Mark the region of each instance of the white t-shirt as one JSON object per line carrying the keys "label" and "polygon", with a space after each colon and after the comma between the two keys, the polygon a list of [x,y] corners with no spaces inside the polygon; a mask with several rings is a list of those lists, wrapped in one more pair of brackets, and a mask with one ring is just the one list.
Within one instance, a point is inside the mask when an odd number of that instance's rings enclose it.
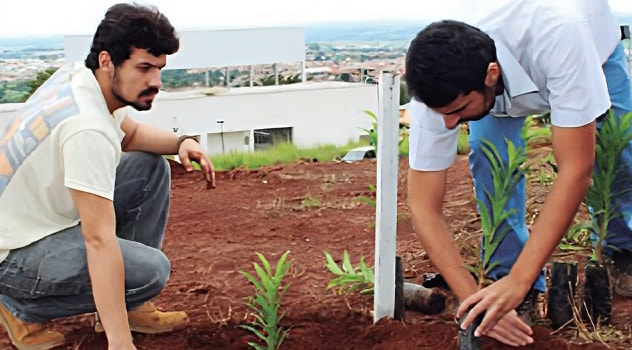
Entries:
{"label": "white t-shirt", "polygon": [[120,128],[122,117],[113,117],[109,112],[100,88],[92,72],[80,63],[63,66],[43,85],[30,98],[2,132],[0,139],[0,262],[6,258],[10,250],[26,246],[56,232],[79,224],[79,215],[74,205],[68,188],[79,190],[113,200],[115,176],[121,153],[121,142],[124,135]]}
{"label": "white t-shirt", "polygon": [[[568,0],[562,1],[540,0],[507,1],[500,7],[487,12],[485,17],[472,23],[490,36],[495,42],[505,89],[503,96],[498,96],[491,114],[497,116],[521,117],[551,111],[551,124],[562,127],[578,127],[590,123],[611,106],[602,65],[613,52],[620,39],[619,27],[607,4],[607,0]],[[446,130],[442,115],[413,99],[410,105],[411,124],[409,161],[411,169],[429,171],[444,170],[452,164],[456,156],[457,130]]]}

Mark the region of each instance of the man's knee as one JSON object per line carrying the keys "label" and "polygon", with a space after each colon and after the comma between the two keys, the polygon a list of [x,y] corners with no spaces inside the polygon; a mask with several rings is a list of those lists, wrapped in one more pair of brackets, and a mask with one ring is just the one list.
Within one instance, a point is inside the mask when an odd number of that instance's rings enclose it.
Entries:
{"label": "man's knee", "polygon": [[126,259],[125,263],[126,285],[129,292],[138,291],[155,295],[159,293],[165,286],[169,278],[171,270],[170,262],[163,252],[157,249],[147,247],[137,252],[131,259]]}
{"label": "man's knee", "polygon": [[170,175],[170,168],[168,163],[164,157],[160,155],[147,152],[136,151],[132,152],[128,152],[121,158],[121,162],[123,162],[123,157],[125,157],[127,162],[134,165],[136,167],[147,169],[151,169],[153,173],[160,175]]}

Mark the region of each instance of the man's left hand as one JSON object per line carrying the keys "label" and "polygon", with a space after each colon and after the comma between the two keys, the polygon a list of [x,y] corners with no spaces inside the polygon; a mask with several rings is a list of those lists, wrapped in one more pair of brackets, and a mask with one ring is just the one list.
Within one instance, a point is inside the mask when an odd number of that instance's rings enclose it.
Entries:
{"label": "man's left hand", "polygon": [[475,332],[475,336],[485,335],[502,319],[504,315],[518,307],[528,292],[530,285],[527,286],[526,290],[523,290],[521,281],[515,281],[510,274],[487,287],[482,289],[464,300],[459,307],[456,316],[460,319],[471,307],[471,310],[461,324],[462,329],[466,329],[481,313],[485,312],[485,315],[481,323]]}
{"label": "man's left hand", "polygon": [[200,165],[203,175],[207,182],[207,188],[216,188],[214,166],[200,145],[195,140],[187,139],[181,143],[178,151],[178,155],[181,163],[187,172],[193,171],[193,167],[191,163],[192,160],[198,162]]}

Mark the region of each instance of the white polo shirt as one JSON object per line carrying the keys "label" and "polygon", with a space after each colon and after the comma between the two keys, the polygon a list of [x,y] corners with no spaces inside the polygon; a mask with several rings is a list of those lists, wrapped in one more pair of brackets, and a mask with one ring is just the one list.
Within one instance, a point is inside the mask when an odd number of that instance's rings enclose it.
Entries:
{"label": "white polo shirt", "polygon": [[[577,127],[585,125],[593,121],[611,106],[602,65],[613,52],[620,39],[619,27],[605,0],[569,0],[561,1],[539,0],[524,0],[504,3],[501,7],[491,9],[485,17],[472,23],[494,39],[505,88],[504,94],[497,97],[495,106],[490,113],[498,117],[520,117],[551,111],[551,124],[562,127]],[[411,119],[409,161],[411,169],[427,171],[444,170],[452,164],[456,156],[458,129],[450,130],[445,127],[443,116],[413,98],[409,108]]]}

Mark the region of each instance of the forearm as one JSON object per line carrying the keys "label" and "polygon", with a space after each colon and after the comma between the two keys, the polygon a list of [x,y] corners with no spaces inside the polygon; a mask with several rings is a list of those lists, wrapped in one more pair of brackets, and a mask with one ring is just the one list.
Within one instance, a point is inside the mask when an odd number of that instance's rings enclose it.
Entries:
{"label": "forearm", "polygon": [[447,174],[447,170],[435,171],[417,171],[410,169],[408,180],[408,198],[414,226],[418,237],[427,253],[446,281],[459,299],[462,300],[477,291],[477,287],[454,244],[453,239],[447,227],[442,214]]}
{"label": "forearm", "polygon": [[134,128],[127,133],[122,145],[124,151],[143,151],[165,155],[178,154],[178,136],[176,133],[170,132],[148,124],[137,123]]}
{"label": "forearm", "polygon": [[88,266],[95,304],[107,336],[109,345],[122,344],[128,344],[132,342],[131,334],[127,317],[125,297],[125,275],[122,254],[116,238],[113,234],[111,237],[97,242],[86,242]]}
{"label": "forearm", "polygon": [[583,171],[576,171],[570,170],[560,172],[546,200],[543,208],[531,230],[531,234],[525,245],[521,254],[511,270],[510,274],[514,276],[520,276],[520,280],[525,282],[522,288],[528,290],[539,274],[571,224],[590,184],[590,175]]}
{"label": "forearm", "polygon": [[417,235],[428,255],[459,300],[461,301],[478,290],[476,284],[469,271],[466,267],[454,243],[451,235],[441,215],[436,215],[413,221]]}

